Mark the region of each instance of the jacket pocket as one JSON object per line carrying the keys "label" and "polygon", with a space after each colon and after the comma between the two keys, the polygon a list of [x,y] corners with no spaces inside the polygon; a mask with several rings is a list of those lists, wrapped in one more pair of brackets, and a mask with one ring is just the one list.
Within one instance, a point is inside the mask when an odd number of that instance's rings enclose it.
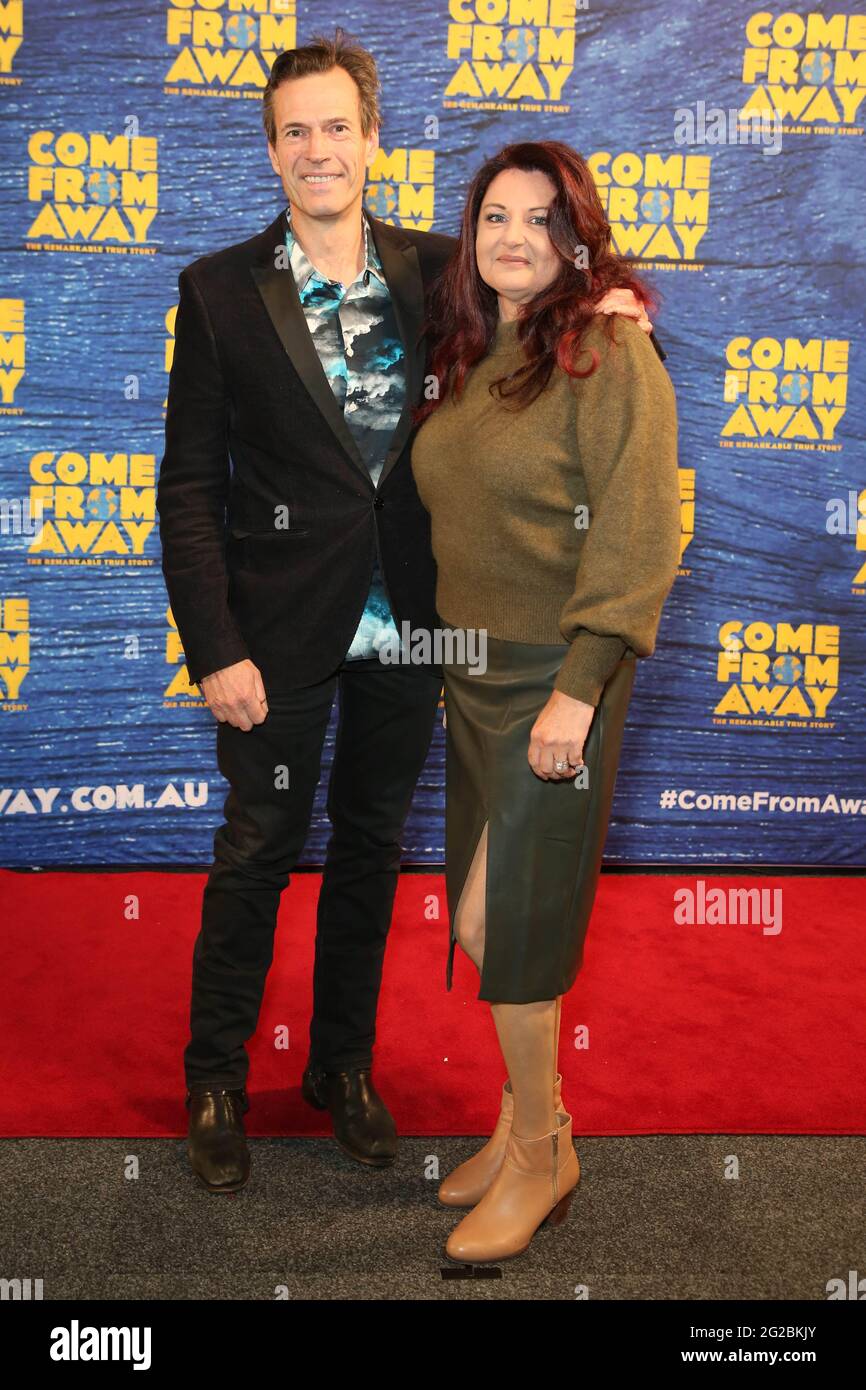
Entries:
{"label": "jacket pocket", "polygon": [[300,529],[292,528],[280,529],[274,528],[264,531],[244,529],[232,526],[229,534],[235,539],[241,540],[251,538],[260,541],[284,540],[309,535],[309,529]]}

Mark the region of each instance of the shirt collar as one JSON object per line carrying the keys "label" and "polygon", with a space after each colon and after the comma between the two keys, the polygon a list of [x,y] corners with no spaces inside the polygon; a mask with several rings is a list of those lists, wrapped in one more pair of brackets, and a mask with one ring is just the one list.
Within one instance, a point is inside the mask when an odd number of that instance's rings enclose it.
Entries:
{"label": "shirt collar", "polygon": [[[314,266],[292,234],[291,208],[288,204],[285,210],[287,224],[286,245],[289,252],[291,266],[299,292],[303,290],[307,282],[313,274],[317,274],[323,281],[327,279]],[[379,255],[369,225],[369,216],[366,210],[362,208],[362,221],[364,233],[365,255],[365,265],[360,275],[367,273],[374,275],[384,285],[386,284]]]}

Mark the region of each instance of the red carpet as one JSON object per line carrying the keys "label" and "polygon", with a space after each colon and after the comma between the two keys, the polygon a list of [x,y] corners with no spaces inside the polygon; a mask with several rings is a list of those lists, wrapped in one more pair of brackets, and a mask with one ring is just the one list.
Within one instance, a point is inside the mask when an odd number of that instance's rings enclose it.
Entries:
{"label": "red carpet", "polygon": [[[603,875],[590,930],[584,967],[563,1008],[561,1068],[576,1135],[664,1133],[866,1134],[866,941],[863,879],[712,877],[706,887],[783,889],[784,917],[779,935],[764,935],[760,926],[680,926],[674,922],[673,893],[696,880],[677,875]],[[190,962],[205,875],[140,873],[0,873],[3,908],[4,1081],[0,1093],[0,1135],[157,1136],[185,1133],[182,1066]],[[475,971],[458,950],[452,994],[443,989],[448,926],[425,919],[426,896],[438,893],[444,917],[444,885],[438,876],[403,875],[386,962],[374,1076],[403,1134],[481,1134],[494,1123],[503,1076],[488,1006],[475,1000]],[[306,1056],[317,874],[300,874],[284,896],[276,952],[252,1057],[248,1134],[316,1136],[330,1131],[300,1097],[299,1082]],[[131,893],[139,897],[139,920],[126,920],[125,903]],[[275,1029],[289,1028],[289,1050],[274,1048]],[[575,1028],[588,1028],[589,1048],[574,1048]]]}

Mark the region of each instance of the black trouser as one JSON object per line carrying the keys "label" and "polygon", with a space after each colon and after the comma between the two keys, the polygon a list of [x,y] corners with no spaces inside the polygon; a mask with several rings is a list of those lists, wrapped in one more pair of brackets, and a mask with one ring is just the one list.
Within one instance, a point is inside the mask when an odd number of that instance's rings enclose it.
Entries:
{"label": "black trouser", "polygon": [[371,1066],[382,964],[400,866],[400,837],[431,739],[442,679],[415,667],[346,661],[323,683],[268,698],[269,712],[263,723],[246,732],[222,722],[217,731],[218,766],[231,788],[224,805],[225,822],[214,834],[214,860],[204,892],[201,929],[194,947],[190,1040],[185,1053],[186,1083],[209,1083],[238,1087],[246,1083],[249,1061],[244,1044],[255,1032],[273,945],[280,896],[303,849],[321,771],[321,756],[335,691],[339,684],[339,717],[326,807],[332,825],[318,904],[310,1062],[326,1070]]}

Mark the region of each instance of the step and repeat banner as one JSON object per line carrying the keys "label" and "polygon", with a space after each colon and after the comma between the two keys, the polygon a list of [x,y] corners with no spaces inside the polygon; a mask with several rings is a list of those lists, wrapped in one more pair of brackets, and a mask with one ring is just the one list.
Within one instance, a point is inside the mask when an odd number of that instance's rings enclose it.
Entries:
{"label": "step and repeat banner", "polygon": [[[590,161],[618,249],[635,259],[662,296],[656,322],[679,401],[683,555],[653,658],[639,664],[606,854],[608,863],[866,865],[866,462],[864,458],[866,17],[854,7],[791,10],[729,0],[628,3],[564,0],[125,0],[0,0],[2,258],[0,262],[0,858],[5,865],[207,864],[227,788],[215,765],[214,721],[189,681],[162,580],[155,500],[179,270],[201,255],[258,233],[284,205],[261,130],[261,91],[275,54],[341,24],[373,51],[381,67],[384,125],[365,200],[374,216],[408,227],[455,233],[468,181],[482,159],[513,139],[567,140]],[[408,863],[443,862],[443,731],[438,727],[404,840]],[[321,863],[328,833],[323,785],[303,862]]]}

